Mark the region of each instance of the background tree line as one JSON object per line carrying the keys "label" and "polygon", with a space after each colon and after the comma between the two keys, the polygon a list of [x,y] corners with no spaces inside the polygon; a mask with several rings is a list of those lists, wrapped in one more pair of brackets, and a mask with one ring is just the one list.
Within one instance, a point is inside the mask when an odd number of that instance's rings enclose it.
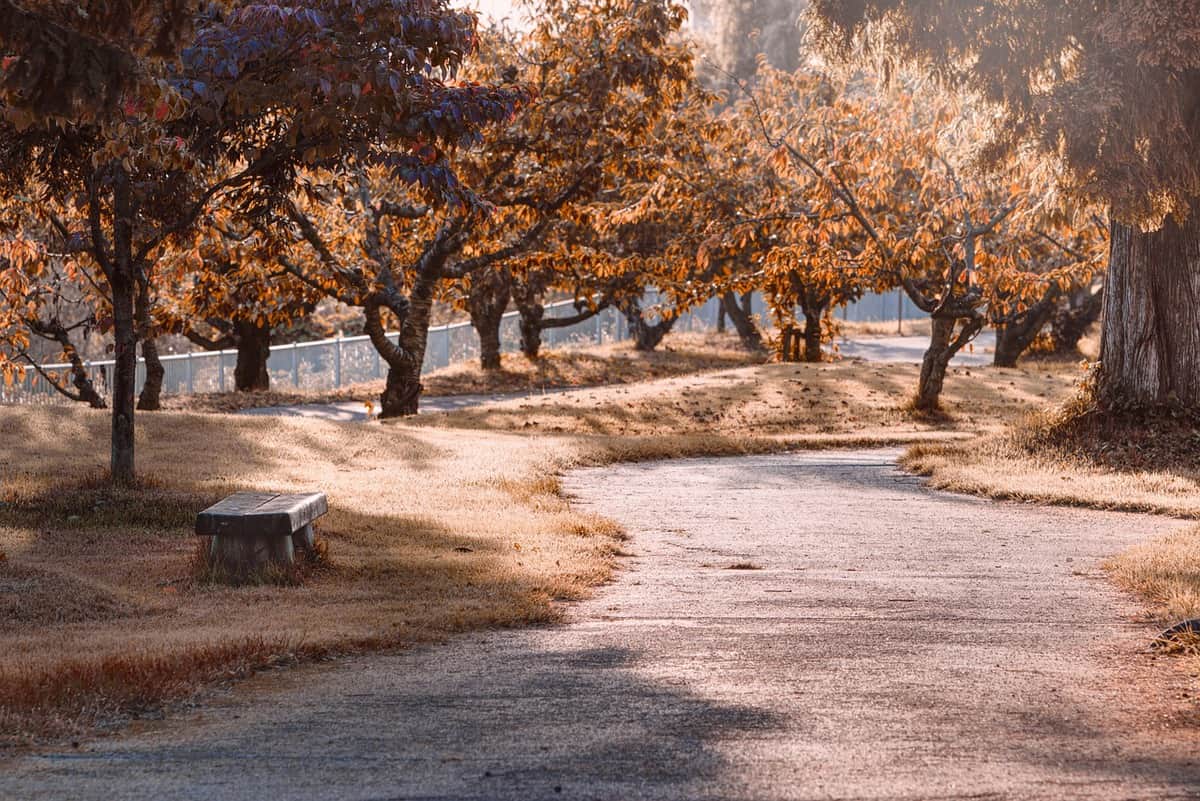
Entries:
{"label": "background tree line", "polygon": [[[540,0],[528,28],[486,27],[442,0],[316,0],[297,5],[246,3],[216,6],[170,3],[80,3],[85,15],[48,2],[0,8],[0,370],[11,383],[50,352],[74,365],[68,376],[46,376],[72,399],[113,407],[113,480],[133,481],[133,409],[156,409],[162,374],[155,342],[165,334],[181,334],[199,346],[238,348],[237,388],[264,388],[270,337],[332,301],[357,312],[388,372],[380,404],[385,417],[417,412],[427,332],[437,303],[461,309],[479,331],[484,369],[499,369],[499,318],[510,306],[519,313],[523,353],[537,359],[542,333],[615,307],[627,317],[639,348],[654,348],[687,308],[718,296],[747,348],[777,347],[737,300],[748,291],[762,291],[780,328],[799,331],[804,359],[819,359],[837,307],[873,291],[901,289],[932,321],[915,407],[935,410],[949,360],[989,324],[998,330],[997,364],[1011,364],[1049,328],[1053,347],[1069,352],[1106,304],[1098,396],[1113,407],[1200,403],[1193,304],[1178,302],[1196,287],[1195,239],[1197,66],[1185,47],[1158,53],[1148,30],[1184,44],[1200,23],[1173,4],[1138,4],[1097,18],[1076,3],[981,4],[968,21],[948,2],[707,2],[693,37],[683,5],[667,0]],[[105,393],[93,386],[79,356],[82,338],[100,335],[117,363]],[[142,398],[134,398],[137,352],[148,364]],[[574,313],[548,317],[547,301],[573,298]],[[651,286],[663,301],[644,309]]]}

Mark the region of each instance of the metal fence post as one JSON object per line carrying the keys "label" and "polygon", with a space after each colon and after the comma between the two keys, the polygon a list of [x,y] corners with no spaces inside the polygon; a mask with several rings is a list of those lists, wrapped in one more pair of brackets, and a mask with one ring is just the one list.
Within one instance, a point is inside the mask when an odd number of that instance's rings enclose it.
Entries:
{"label": "metal fence post", "polygon": [[189,350],[186,355],[186,386],[188,394],[192,394],[194,389],[193,382],[193,353]]}
{"label": "metal fence post", "polygon": [[223,349],[217,352],[218,358],[218,386],[221,393],[225,392],[225,376],[224,353]]}
{"label": "metal fence post", "polygon": [[342,335],[339,331],[335,340],[334,381],[336,389],[340,389],[342,385]]}
{"label": "metal fence post", "polygon": [[295,388],[299,388],[299,373],[298,350],[298,342],[292,342],[292,375],[293,385]]}

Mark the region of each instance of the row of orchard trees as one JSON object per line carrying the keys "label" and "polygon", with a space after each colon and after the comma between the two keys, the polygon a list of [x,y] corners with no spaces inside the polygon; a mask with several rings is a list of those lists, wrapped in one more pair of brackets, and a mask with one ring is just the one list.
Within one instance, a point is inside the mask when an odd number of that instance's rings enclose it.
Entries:
{"label": "row of orchard trees", "polygon": [[[499,367],[499,317],[511,304],[519,313],[523,351],[536,358],[542,333],[615,306],[628,317],[639,347],[652,348],[688,306],[718,295],[743,339],[753,345],[763,338],[736,299],[750,289],[763,290],[782,325],[803,319],[808,356],[817,356],[832,309],[868,291],[900,287],[934,322],[915,404],[935,407],[949,359],[987,323],[998,326],[1003,357],[1015,358],[1051,316],[1094,305],[1091,287],[1105,260],[1108,211],[1128,203],[1085,183],[1078,167],[1033,130],[1032,111],[970,71],[970,47],[941,68],[936,88],[897,72],[886,86],[862,73],[760,67],[751,80],[721,72],[727,91],[712,93],[699,81],[695,48],[683,37],[684,7],[668,0],[541,0],[529,30],[478,29],[475,18],[438,0],[310,0],[304,4],[151,2],[6,5],[0,0],[0,368],[10,380],[33,362],[31,341],[49,340],[77,367],[63,393],[101,405],[78,356],[78,337],[95,330],[112,338],[116,364],[111,385],[113,479],[132,481],[134,407],[155,408],[161,383],[154,338],[170,331],[207,347],[239,348],[238,386],[262,385],[269,334],[329,297],[361,312],[367,333],[388,369],[380,407],[386,417],[415,413],[432,306],[446,301],[467,311],[480,334],[485,369]],[[947,12],[934,3],[846,4],[816,3],[812,20],[829,53],[864,43],[913,58],[921,52],[902,20]],[[575,297],[576,314],[548,318],[544,304],[551,293]],[[1129,254],[1147,240],[1119,222],[1115,241]],[[145,390],[133,397],[138,347],[148,362]],[[999,102],[1022,125],[1004,129],[990,110]],[[1144,176],[1146,196],[1163,197],[1165,179]],[[651,285],[665,298],[660,308],[640,308]],[[1031,68],[1020,76],[1052,86],[1051,77]],[[992,105],[963,104],[961,88]],[[1125,374],[1105,363],[1115,387]]]}

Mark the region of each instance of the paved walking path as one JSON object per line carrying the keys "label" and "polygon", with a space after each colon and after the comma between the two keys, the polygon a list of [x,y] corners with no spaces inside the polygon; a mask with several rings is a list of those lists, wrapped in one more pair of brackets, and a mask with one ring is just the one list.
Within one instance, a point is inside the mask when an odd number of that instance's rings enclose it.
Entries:
{"label": "paved walking path", "polygon": [[[840,355],[847,358],[860,358],[872,362],[905,363],[920,363],[929,344],[929,336],[863,336],[852,339],[843,339],[838,342]],[[971,348],[960,351],[950,363],[957,366],[984,366],[992,364],[995,344],[995,331],[988,330],[980,333],[971,344]]]}
{"label": "paved walking path", "polygon": [[616,582],[571,610],[569,626],[465,635],[445,644],[254,679],[195,714],[118,737],[0,765],[0,799],[40,799],[313,799],[681,799],[1163,799],[1200,797],[1200,735],[1176,725],[1187,680],[1178,661],[1153,662],[1142,650],[1150,631],[1135,621],[1138,606],[1112,589],[1097,570],[1104,556],[1181,524],[1148,517],[997,503],[929,491],[895,470],[888,450],[637,464],[576,472],[564,482],[580,503],[626,523],[631,554]]}

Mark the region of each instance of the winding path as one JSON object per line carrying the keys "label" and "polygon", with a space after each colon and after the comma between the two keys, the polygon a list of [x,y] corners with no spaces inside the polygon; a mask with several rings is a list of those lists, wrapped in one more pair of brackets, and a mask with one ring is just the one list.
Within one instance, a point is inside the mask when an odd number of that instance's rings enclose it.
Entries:
{"label": "winding path", "polygon": [[193,715],[72,750],[0,764],[0,799],[614,799],[1200,799],[1200,734],[1177,723],[1187,680],[1177,662],[1150,662],[1136,606],[1111,588],[1097,570],[1103,557],[1179,524],[1147,517],[996,503],[932,492],[894,469],[892,451],[861,451],[641,464],[575,472],[565,482],[577,502],[619,519],[629,527],[631,555],[617,581],[571,611],[570,626],[463,636],[446,645],[365,658],[255,680]]}

